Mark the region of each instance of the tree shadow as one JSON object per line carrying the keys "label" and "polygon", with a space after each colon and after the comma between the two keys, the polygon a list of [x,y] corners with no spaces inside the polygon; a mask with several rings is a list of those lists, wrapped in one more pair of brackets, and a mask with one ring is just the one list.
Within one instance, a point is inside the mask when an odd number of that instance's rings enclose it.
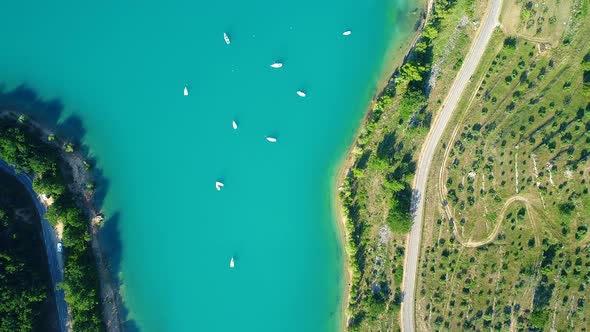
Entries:
{"label": "tree shadow", "polygon": [[64,106],[60,99],[42,100],[34,90],[23,83],[12,90],[5,91],[4,85],[0,85],[0,111],[5,111],[12,112],[16,114],[24,114],[34,122],[39,124],[56,134],[61,140],[73,143],[77,151],[92,168],[93,181],[96,189],[93,198],[94,205],[99,212],[102,209],[105,197],[108,191],[109,183],[103,173],[96,158],[90,155],[89,148],[84,142],[87,131],[81,118],[77,115],[73,114],[64,118]]}
{"label": "tree shadow", "polygon": [[422,195],[421,194],[418,190],[412,189],[411,192],[410,211],[410,213],[412,220],[414,220],[416,216],[416,212],[421,199],[422,199]]}
{"label": "tree shadow", "polygon": [[[22,84],[10,91],[5,91],[5,85],[0,85],[0,106],[2,110],[18,112],[34,118],[38,121],[52,130],[56,131],[58,124],[64,108],[62,102],[58,99],[53,99],[48,101],[44,101],[39,98],[36,92],[24,84]],[[79,136],[84,136],[81,132]]]}
{"label": "tree shadow", "polygon": [[117,290],[117,296],[118,306],[120,310],[120,314],[121,324],[124,331],[133,332],[141,331],[136,323],[136,322],[129,318],[129,311],[122,301],[119,290],[123,284],[121,277],[122,245],[120,223],[120,212],[116,212],[108,219],[104,223],[99,232],[98,238],[101,248],[109,259],[109,270],[114,286]]}
{"label": "tree shadow", "polygon": [[397,140],[396,131],[391,132],[386,134],[383,139],[378,145],[377,150],[377,155],[379,158],[386,159],[390,162],[394,157],[395,147]]}
{"label": "tree shadow", "polygon": [[[99,165],[98,160],[89,154],[90,149],[84,142],[87,131],[81,118],[75,113],[64,118],[64,106],[61,100],[57,99],[45,100],[41,99],[37,93],[24,83],[7,92],[4,84],[0,84],[0,113],[5,111],[15,114],[24,114],[34,123],[38,124],[56,134],[60,140],[75,144],[76,150],[91,167],[95,189],[93,197],[94,208],[98,211],[102,209],[109,187],[109,182]],[[113,277],[115,289],[116,287],[123,330],[132,332],[141,331],[136,323],[128,318],[129,312],[120,299],[119,290],[122,282],[119,277],[122,248],[119,229],[120,214],[116,213],[107,220],[99,232],[98,238],[108,263],[110,273]]]}

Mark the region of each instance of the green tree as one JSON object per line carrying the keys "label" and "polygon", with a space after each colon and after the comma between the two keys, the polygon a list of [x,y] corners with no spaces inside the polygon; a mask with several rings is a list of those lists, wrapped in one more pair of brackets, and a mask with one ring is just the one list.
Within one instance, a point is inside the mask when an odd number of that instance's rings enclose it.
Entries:
{"label": "green tree", "polygon": [[400,68],[400,82],[406,83],[417,82],[421,82],[423,79],[423,74],[428,71],[428,68],[425,66],[416,62],[408,62]]}
{"label": "green tree", "polygon": [[407,90],[404,94],[400,102],[399,108],[402,119],[407,120],[415,112],[426,106],[427,101],[425,96],[422,91],[414,90]]}
{"label": "green tree", "polygon": [[[64,252],[65,260],[64,280],[62,286],[66,291],[66,300],[71,310],[71,317],[74,331],[104,331],[104,326],[100,317],[101,306],[98,294],[99,289],[96,266],[92,253],[90,245],[89,221],[85,213],[75,203],[73,193],[68,189],[66,177],[57,165],[65,164],[58,149],[48,144],[34,133],[27,130],[17,121],[2,118],[0,122],[0,158],[16,168],[25,172],[34,177],[34,189],[39,193],[44,193],[54,198],[54,203],[48,209],[46,217],[52,224],[63,223],[63,244],[68,249]],[[19,331],[12,326],[27,326],[23,324],[5,321],[0,320],[0,331]],[[74,146],[70,143],[63,147],[68,152],[73,152]],[[9,294],[0,287],[0,302],[4,301],[4,294]],[[33,295],[22,295],[20,298],[37,298]],[[19,307],[16,312],[25,314],[27,311]],[[0,283],[2,280],[2,270],[0,266]],[[0,307],[0,317],[5,317]],[[0,226],[4,221],[0,220]]]}
{"label": "green tree", "polygon": [[548,317],[549,312],[541,309],[535,308],[531,314],[530,317],[530,325],[539,329],[542,329],[546,324],[548,320],[549,316]]}
{"label": "green tree", "polygon": [[0,331],[25,331],[38,330],[41,324],[40,317],[41,307],[49,295],[47,286],[49,279],[47,266],[41,253],[43,249],[41,238],[37,229],[20,221],[16,221],[15,212],[17,208],[27,207],[33,208],[32,203],[24,199],[29,197],[27,191],[12,177],[4,173],[0,173],[0,233]]}
{"label": "green tree", "polygon": [[387,222],[392,232],[400,234],[404,234],[410,231],[412,225],[411,218],[409,211],[405,211],[401,208],[399,203],[397,200],[393,200],[392,206],[389,211],[387,218]]}

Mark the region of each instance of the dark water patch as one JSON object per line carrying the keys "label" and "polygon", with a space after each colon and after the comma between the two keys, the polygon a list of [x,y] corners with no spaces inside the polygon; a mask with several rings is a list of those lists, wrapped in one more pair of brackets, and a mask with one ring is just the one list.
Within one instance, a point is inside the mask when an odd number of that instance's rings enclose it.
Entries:
{"label": "dark water patch", "polygon": [[0,109],[10,111],[21,113],[34,118],[48,127],[48,129],[55,130],[57,129],[57,125],[64,108],[62,102],[58,99],[54,99],[47,101],[41,100],[36,92],[25,84],[21,84],[12,90],[8,91],[5,90],[5,86],[3,83],[0,87]]}
{"label": "dark water patch", "polygon": [[53,132],[61,138],[76,144],[78,150],[84,155],[88,155],[88,147],[82,144],[84,138],[86,134],[86,130],[80,117],[74,114],[62,119],[63,116],[64,106],[60,99],[43,100],[39,96],[36,91],[24,84],[18,86],[12,90],[6,91],[4,84],[0,84],[0,110],[25,115],[35,122],[40,124],[45,128]]}
{"label": "dark water patch", "polygon": [[89,155],[89,147],[83,143],[87,132],[82,120],[78,115],[74,114],[70,115],[63,119],[63,114],[64,106],[60,99],[42,100],[36,92],[25,84],[21,84],[12,90],[6,92],[4,84],[0,84],[0,111],[7,111],[16,114],[24,114],[34,122],[55,133],[61,140],[73,143],[76,150],[91,167],[95,189],[93,197],[93,203],[98,212],[101,210],[109,187],[109,182],[104,175],[103,171],[97,159]]}
{"label": "dark water patch", "polygon": [[[122,245],[120,223],[120,212],[116,212],[106,220],[100,230],[98,237],[100,245],[103,251],[109,259],[109,263],[108,268],[113,282],[113,286],[116,290],[120,290],[123,284],[123,281],[120,276],[122,257]],[[124,305],[119,292],[117,292],[117,300],[119,303],[120,317],[123,330],[129,332],[133,332],[140,331],[139,327],[136,322],[129,317],[129,309]]]}

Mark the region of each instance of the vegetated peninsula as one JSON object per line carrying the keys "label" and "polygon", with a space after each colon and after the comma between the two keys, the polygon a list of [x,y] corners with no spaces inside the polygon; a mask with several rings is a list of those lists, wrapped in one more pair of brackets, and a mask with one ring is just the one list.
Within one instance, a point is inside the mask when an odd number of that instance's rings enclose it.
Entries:
{"label": "vegetated peninsula", "polygon": [[54,135],[49,135],[30,123],[25,117],[12,114],[1,114],[0,119],[0,158],[16,170],[27,174],[33,178],[33,187],[36,193],[44,195],[48,206],[45,218],[55,226],[62,228],[63,253],[65,260],[64,279],[60,286],[64,291],[71,323],[71,328],[75,331],[102,331],[106,328],[102,318],[99,281],[96,261],[92,249],[89,217],[82,207],[82,199],[72,191],[71,170],[62,155],[74,149],[71,143],[61,147],[51,142],[57,142]]}
{"label": "vegetated peninsula", "polygon": [[497,30],[448,127],[432,165],[426,202],[422,251],[418,273],[416,315],[416,330],[583,331],[589,327],[590,307],[588,303],[590,276],[590,134],[590,45],[587,37],[590,33],[590,3],[584,0],[564,0],[559,2],[505,1],[500,21],[502,28]]}

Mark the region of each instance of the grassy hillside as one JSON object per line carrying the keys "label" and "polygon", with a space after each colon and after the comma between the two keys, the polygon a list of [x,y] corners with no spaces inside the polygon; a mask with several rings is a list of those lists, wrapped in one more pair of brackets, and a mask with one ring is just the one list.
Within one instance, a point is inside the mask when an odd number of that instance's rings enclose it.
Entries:
{"label": "grassy hillside", "polygon": [[430,176],[418,293],[417,322],[419,329],[436,330],[581,330],[589,326],[590,307],[585,304],[589,293],[587,285],[590,281],[590,196],[588,192],[590,177],[590,47],[585,38],[590,32],[589,3],[583,0],[564,0],[554,3],[506,0],[501,20],[505,31],[496,34],[459,108],[436,157]]}

